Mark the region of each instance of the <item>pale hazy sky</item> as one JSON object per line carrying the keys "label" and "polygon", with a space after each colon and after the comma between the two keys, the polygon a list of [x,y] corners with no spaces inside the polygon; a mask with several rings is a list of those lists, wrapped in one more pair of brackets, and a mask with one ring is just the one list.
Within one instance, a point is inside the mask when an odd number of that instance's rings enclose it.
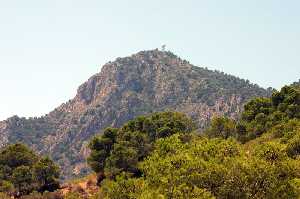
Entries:
{"label": "pale hazy sky", "polygon": [[247,79],[264,87],[272,86],[276,88],[300,79],[300,1],[294,0],[167,0],[15,0],[0,0],[0,120],[16,114],[23,116],[38,116],[46,113],[75,95],[77,87],[95,73],[100,71],[102,65],[115,58],[130,55],[141,50],[153,49],[165,44],[169,50],[196,65],[220,70]]}

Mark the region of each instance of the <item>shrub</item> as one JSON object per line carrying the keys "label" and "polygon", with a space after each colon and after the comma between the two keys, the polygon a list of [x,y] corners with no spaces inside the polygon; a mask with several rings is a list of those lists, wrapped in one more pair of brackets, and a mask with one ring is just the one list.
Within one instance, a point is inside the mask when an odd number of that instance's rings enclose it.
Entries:
{"label": "shrub", "polygon": [[48,158],[40,157],[27,147],[25,145],[17,143],[17,144],[10,145],[0,150],[0,191],[5,192],[11,195],[22,196],[30,193],[34,191],[38,191],[42,192],[47,191],[53,191],[59,188],[59,168]]}
{"label": "shrub", "polygon": [[295,136],[295,137],[288,141],[286,149],[287,153],[289,156],[294,158],[298,155],[300,154],[300,136],[299,134]]}

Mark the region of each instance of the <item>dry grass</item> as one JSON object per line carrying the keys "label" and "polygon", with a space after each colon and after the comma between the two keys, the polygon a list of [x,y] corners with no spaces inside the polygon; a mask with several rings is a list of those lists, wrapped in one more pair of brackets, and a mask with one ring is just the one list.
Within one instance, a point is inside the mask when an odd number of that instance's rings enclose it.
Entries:
{"label": "dry grass", "polygon": [[69,193],[78,193],[84,198],[89,198],[93,196],[99,192],[99,188],[97,185],[97,177],[94,173],[90,175],[83,178],[77,179],[72,180],[67,182],[63,185],[62,186],[61,192],[64,196],[68,194]]}

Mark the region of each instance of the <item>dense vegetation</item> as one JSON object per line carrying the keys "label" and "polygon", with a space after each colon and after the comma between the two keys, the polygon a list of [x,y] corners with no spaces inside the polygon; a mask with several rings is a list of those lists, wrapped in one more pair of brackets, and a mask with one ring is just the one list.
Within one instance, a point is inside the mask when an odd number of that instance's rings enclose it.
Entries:
{"label": "dense vegetation", "polygon": [[[243,143],[256,138],[267,132],[275,132],[273,133],[280,137],[285,137],[284,133],[280,133],[279,131],[290,131],[290,128],[295,128],[298,126],[298,122],[300,118],[300,87],[296,86],[284,86],[279,93],[277,90],[273,93],[271,98],[256,98],[252,100],[244,106],[244,111],[240,120],[236,121],[226,117],[214,118],[212,120],[210,128],[206,129],[206,134],[211,137],[220,137],[224,138],[233,137]],[[294,133],[290,135],[291,137],[297,133]]]}
{"label": "dense vegetation", "polygon": [[32,193],[34,191],[41,192],[49,191],[53,191],[59,188],[59,168],[47,157],[40,157],[24,145],[22,144],[13,144],[1,149],[0,154],[0,192],[4,192],[12,196],[18,197]]}
{"label": "dense vegetation", "polygon": [[297,198],[299,195],[299,161],[290,159],[280,150],[280,148],[272,143],[260,146],[255,146],[253,150],[247,151],[239,144],[234,140],[195,138],[186,144],[175,135],[172,137],[160,140],[156,143],[156,149],[148,159],[140,164],[140,167],[144,173],[143,178],[132,178],[124,174],[116,179],[116,181],[104,180],[102,189],[105,197],[110,198],[153,198],[157,197],[166,198]]}
{"label": "dense vegetation", "polygon": [[[191,119],[181,113],[173,112],[162,112],[136,118],[119,128],[108,128],[100,135],[93,138],[89,145],[91,152],[87,161],[90,166],[98,175],[99,193],[90,196],[81,194],[82,190],[73,190],[65,195],[58,193],[50,193],[44,191],[54,191],[59,185],[57,179],[59,174],[58,169],[49,158],[39,157],[26,147],[20,144],[10,145],[0,151],[0,191],[10,195],[20,196],[24,199],[100,199],[104,198],[117,199],[188,198],[211,199],[215,198],[222,199],[234,198],[241,199],[260,198],[279,199],[283,198],[292,199],[300,198],[300,88],[297,83],[292,86],[285,86],[279,91],[275,91],[270,98],[254,98],[246,104],[240,118],[236,120],[226,117],[216,117],[212,119],[209,127],[202,133],[196,132],[195,127]],[[0,198],[9,197],[0,193]]]}
{"label": "dense vegetation", "polygon": [[[101,183],[101,197],[108,198],[194,198],[299,198],[300,194],[300,143],[300,89],[296,86],[287,86],[278,91],[274,92],[271,98],[257,98],[250,101],[246,106],[240,120],[235,120],[225,117],[214,118],[204,135],[193,134],[190,123],[176,121],[181,124],[185,124],[183,129],[191,129],[187,131],[182,131],[178,128],[171,133],[163,134],[166,136],[157,136],[153,139],[146,127],[144,121],[148,121],[152,116],[137,119],[129,123],[133,128],[128,128],[128,124],[119,129],[108,129],[103,137],[96,137],[91,143],[92,154],[89,163],[95,171],[105,175],[105,179]],[[165,117],[149,122],[155,124],[157,120],[168,124],[173,120],[171,112],[169,117]],[[161,126],[167,126],[162,124],[150,132],[160,132]],[[158,119],[167,113],[154,114]],[[149,148],[145,147],[145,143],[150,144]],[[124,132],[128,132],[129,136],[124,136]],[[137,135],[145,139],[137,139]],[[148,138],[151,142],[145,142]],[[146,153],[143,149],[149,149]],[[98,160],[98,164],[92,165]],[[123,129],[131,129],[127,131]]]}
{"label": "dense vegetation", "polygon": [[97,136],[91,141],[90,146],[92,152],[88,160],[88,162],[92,169],[99,174],[99,183],[105,176],[113,179],[119,174],[123,172],[129,173],[135,176],[141,176],[141,172],[138,167],[138,163],[148,156],[152,150],[155,142],[158,139],[170,136],[176,133],[183,134],[187,134],[192,132],[194,126],[191,120],[183,114],[170,112],[154,113],[147,117],[143,116],[129,122],[119,129],[108,128],[104,132],[102,136]]}

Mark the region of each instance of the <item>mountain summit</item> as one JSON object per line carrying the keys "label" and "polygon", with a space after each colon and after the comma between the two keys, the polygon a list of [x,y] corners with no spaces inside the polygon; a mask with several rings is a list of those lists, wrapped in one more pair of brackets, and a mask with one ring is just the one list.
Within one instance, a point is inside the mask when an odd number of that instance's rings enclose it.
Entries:
{"label": "mountain summit", "polygon": [[17,142],[24,142],[42,154],[50,154],[55,161],[61,165],[65,178],[87,172],[85,158],[89,152],[86,147],[89,139],[109,126],[118,127],[137,116],[165,110],[173,110],[185,113],[193,118],[199,129],[205,128],[211,117],[215,115],[227,115],[234,118],[241,112],[243,104],[251,98],[259,96],[270,96],[270,90],[266,90],[245,80],[216,71],[194,66],[170,52],[155,50],[140,52],[129,57],[119,58],[104,65],[100,73],[96,74],[78,88],[75,98],[57,108],[53,111],[41,118],[22,118],[15,116],[0,123],[0,146]]}

